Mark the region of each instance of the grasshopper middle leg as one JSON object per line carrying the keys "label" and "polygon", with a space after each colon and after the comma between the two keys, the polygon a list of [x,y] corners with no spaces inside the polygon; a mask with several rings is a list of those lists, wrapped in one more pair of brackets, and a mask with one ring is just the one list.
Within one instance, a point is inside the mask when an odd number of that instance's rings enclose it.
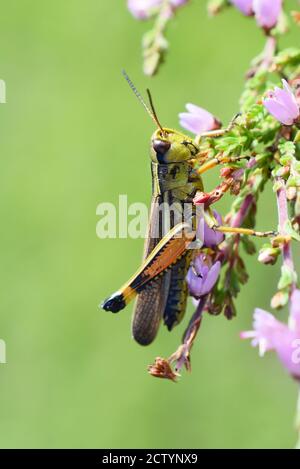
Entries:
{"label": "grasshopper middle leg", "polygon": [[231,234],[239,234],[253,236],[262,238],[267,237],[274,237],[278,235],[278,232],[273,230],[267,231],[257,231],[253,229],[247,228],[238,227],[234,227],[219,225],[217,222],[210,209],[204,210],[204,217],[206,222],[211,229],[221,232]]}

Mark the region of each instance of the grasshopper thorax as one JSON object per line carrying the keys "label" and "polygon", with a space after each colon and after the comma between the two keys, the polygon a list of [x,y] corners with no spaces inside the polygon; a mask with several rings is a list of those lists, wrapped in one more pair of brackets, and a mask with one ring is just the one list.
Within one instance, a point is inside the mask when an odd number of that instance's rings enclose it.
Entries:
{"label": "grasshopper thorax", "polygon": [[177,131],[172,129],[164,128],[163,131],[161,129],[157,129],[153,135],[151,141],[151,160],[156,163],[163,164],[188,161],[188,160],[193,159],[199,150],[197,146],[192,139]]}

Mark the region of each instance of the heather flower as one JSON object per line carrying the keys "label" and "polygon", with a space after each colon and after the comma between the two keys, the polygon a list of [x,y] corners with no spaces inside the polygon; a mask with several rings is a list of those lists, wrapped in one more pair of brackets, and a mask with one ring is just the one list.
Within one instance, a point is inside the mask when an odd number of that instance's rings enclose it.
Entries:
{"label": "heather flower", "polygon": [[211,291],[215,284],[218,278],[220,271],[221,267],[221,263],[219,261],[212,263],[210,259],[204,254],[200,254],[194,259],[193,264],[189,270],[186,278],[190,294],[196,298],[199,298],[207,294]]}
{"label": "heather flower", "polygon": [[252,3],[253,5],[253,0],[230,0],[232,4],[238,8],[244,15],[249,16],[252,14],[253,14]]}
{"label": "heather flower", "polygon": [[134,16],[138,19],[148,19],[151,15],[151,14],[155,9],[156,8],[160,6],[161,2],[161,0],[128,0],[128,1],[127,5],[129,10],[132,14]]}
{"label": "heather flower", "polygon": [[254,14],[258,25],[265,29],[271,29],[276,25],[282,10],[282,0],[230,0],[232,4],[236,6],[244,15],[249,16]]}
{"label": "heather flower", "polygon": [[276,25],[282,10],[282,0],[253,0],[253,9],[257,23],[262,27],[267,29],[271,29]]}
{"label": "heather flower", "polygon": [[[202,240],[205,247],[209,247],[212,248],[218,246],[224,239],[224,234],[209,227],[205,221],[204,217],[202,216],[199,221],[198,223],[197,232],[197,237]],[[222,218],[220,214],[216,211],[214,209],[213,213],[218,225],[222,225]]]}
{"label": "heather flower", "polygon": [[[134,16],[138,19],[142,20],[147,19],[152,16],[152,14],[156,12],[159,7],[162,6],[163,0],[128,0],[127,4],[129,10],[132,14]],[[185,4],[189,0],[169,0],[170,10],[177,8]],[[170,11],[170,15],[172,12]]]}
{"label": "heather flower", "polygon": [[175,8],[177,8],[187,3],[189,1],[187,0],[170,0],[170,4]]}
{"label": "heather flower", "polygon": [[179,375],[178,373],[173,371],[169,362],[161,357],[157,357],[154,364],[149,365],[148,367],[148,371],[152,376],[160,378],[168,379],[174,382],[176,382],[176,380]]}
{"label": "heather flower", "polygon": [[258,346],[260,356],[264,355],[266,351],[275,350],[281,363],[294,378],[300,380],[300,329],[299,291],[292,301],[292,307],[296,312],[294,315],[294,328],[279,321],[271,314],[261,309],[256,309],[254,314],[253,331],[248,331],[241,333],[241,338],[246,339],[251,337],[253,346]]}
{"label": "heather flower", "polygon": [[187,130],[197,135],[201,134],[201,133],[219,128],[220,124],[216,118],[212,114],[206,110],[194,104],[189,103],[185,105],[188,112],[179,113],[180,125]]}
{"label": "heather flower", "polygon": [[296,101],[296,99],[291,89],[286,80],[282,79],[283,88],[275,87],[274,91],[269,91],[266,98],[263,99],[263,103],[267,110],[280,122],[285,125],[293,125],[299,116],[299,107]]}
{"label": "heather flower", "polygon": [[299,289],[295,289],[292,294],[291,297],[291,302],[289,320],[289,328],[295,331],[300,332],[300,291]]}

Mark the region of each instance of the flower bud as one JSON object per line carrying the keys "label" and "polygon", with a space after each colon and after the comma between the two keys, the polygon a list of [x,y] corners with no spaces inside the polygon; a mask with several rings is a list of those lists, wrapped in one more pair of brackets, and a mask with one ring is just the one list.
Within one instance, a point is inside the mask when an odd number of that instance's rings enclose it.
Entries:
{"label": "flower bud", "polygon": [[273,247],[268,245],[268,246],[262,248],[259,252],[258,261],[264,264],[269,265],[267,264],[273,265],[276,263],[277,259],[281,252],[282,251],[278,248]]}
{"label": "flower bud", "polygon": [[282,291],[279,291],[272,297],[271,302],[271,307],[274,309],[279,309],[287,304],[289,296],[287,292],[280,290]]}
{"label": "flower bud", "polygon": [[253,0],[253,8],[258,25],[267,30],[272,29],[277,23],[279,19],[282,9],[282,0]]}
{"label": "flower bud", "polygon": [[298,188],[290,186],[292,187],[288,187],[286,192],[287,198],[288,200],[293,201],[291,200],[296,200],[297,196],[297,189]]}
{"label": "flower bud", "polygon": [[220,173],[220,177],[223,178],[227,178],[231,176],[234,171],[234,169],[229,167],[223,167],[222,169],[221,167]]}

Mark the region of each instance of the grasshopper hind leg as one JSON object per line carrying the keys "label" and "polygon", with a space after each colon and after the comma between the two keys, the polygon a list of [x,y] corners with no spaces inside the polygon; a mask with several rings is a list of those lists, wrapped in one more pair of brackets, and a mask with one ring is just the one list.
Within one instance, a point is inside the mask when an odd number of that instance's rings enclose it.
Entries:
{"label": "grasshopper hind leg", "polygon": [[186,275],[190,264],[192,252],[189,251],[179,259],[172,267],[161,276],[152,281],[138,296],[136,303],[132,324],[132,331],[133,337],[140,345],[149,345],[155,338],[162,319],[169,331],[173,329],[175,325],[179,324],[183,317],[186,309],[188,291],[186,281]]}
{"label": "grasshopper hind leg", "polygon": [[116,292],[108,298],[101,304],[101,309],[102,307],[105,311],[109,311],[113,313],[117,313],[123,309],[125,308],[126,304],[123,294],[120,292]]}
{"label": "grasshopper hind leg", "polygon": [[138,296],[135,305],[132,322],[132,335],[135,341],[144,346],[148,345],[153,342],[157,334],[163,315],[166,305],[169,290],[170,280],[170,272],[166,271],[165,273],[152,281]]}
{"label": "grasshopper hind leg", "polygon": [[[104,310],[116,313],[125,307],[134,297],[138,295],[132,325],[132,331],[134,339],[139,343],[143,345],[149,345],[154,339],[165,311],[169,296],[170,285],[170,281],[173,271],[177,271],[176,264],[185,255],[188,248],[195,238],[196,233],[190,230],[190,225],[186,223],[179,223],[168,232],[161,240],[149,237],[146,242],[145,259],[141,267],[125,285],[101,304]],[[170,321],[175,323],[178,317],[173,320],[169,316],[168,327],[171,328]],[[170,303],[168,307],[171,315],[171,309],[174,313],[174,305]]]}

